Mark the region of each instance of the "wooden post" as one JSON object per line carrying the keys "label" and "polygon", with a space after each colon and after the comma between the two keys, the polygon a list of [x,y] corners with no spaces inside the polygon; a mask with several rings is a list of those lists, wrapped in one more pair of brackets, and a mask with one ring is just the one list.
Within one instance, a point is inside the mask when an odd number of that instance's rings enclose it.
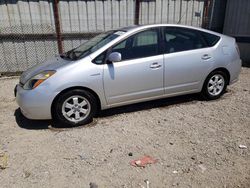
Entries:
{"label": "wooden post", "polygon": [[[209,25],[209,12],[212,12],[210,11],[211,7],[211,0],[207,0],[205,1],[204,2],[203,16],[202,21],[202,28],[204,28],[208,29]],[[210,16],[211,18],[211,15]]]}
{"label": "wooden post", "polygon": [[62,54],[63,52],[62,39],[61,32],[61,28],[59,15],[59,11],[58,6],[59,0],[54,0],[53,3],[54,16],[55,24],[56,34],[57,40],[58,50],[59,54]]}
{"label": "wooden post", "polygon": [[139,21],[140,9],[140,0],[135,0],[135,14],[134,23],[135,25],[139,25]]}

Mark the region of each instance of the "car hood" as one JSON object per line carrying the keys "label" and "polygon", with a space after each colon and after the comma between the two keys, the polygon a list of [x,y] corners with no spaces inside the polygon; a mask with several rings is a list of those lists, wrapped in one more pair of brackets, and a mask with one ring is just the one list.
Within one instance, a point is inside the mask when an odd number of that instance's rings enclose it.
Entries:
{"label": "car hood", "polygon": [[22,74],[20,78],[20,82],[21,84],[25,84],[29,79],[38,74],[44,71],[49,70],[56,70],[68,64],[73,61],[62,59],[59,55],[48,60],[43,63],[36,65],[30,68],[24,72]]}

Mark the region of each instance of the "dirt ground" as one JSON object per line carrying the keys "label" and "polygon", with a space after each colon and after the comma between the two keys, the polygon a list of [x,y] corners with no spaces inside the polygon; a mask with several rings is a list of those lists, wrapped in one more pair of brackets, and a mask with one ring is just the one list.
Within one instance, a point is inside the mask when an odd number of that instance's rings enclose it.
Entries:
{"label": "dirt ground", "polygon": [[[102,188],[121,187],[146,188],[145,180],[149,181],[149,188],[182,187],[250,187],[250,68],[243,68],[239,82],[229,87],[226,94],[220,99],[215,101],[202,101],[195,95],[191,95],[160,100],[103,111],[89,126],[64,129],[56,129],[50,128],[51,121],[31,121],[26,119],[21,115],[13,95],[13,89],[19,78],[0,79],[0,160],[7,162],[7,168],[0,170],[0,187],[71,187],[88,188],[91,181]],[[157,163],[141,168],[130,166],[129,161],[148,155],[158,159]],[[247,146],[247,150],[239,148],[240,144]],[[131,151],[132,156],[128,156]]]}

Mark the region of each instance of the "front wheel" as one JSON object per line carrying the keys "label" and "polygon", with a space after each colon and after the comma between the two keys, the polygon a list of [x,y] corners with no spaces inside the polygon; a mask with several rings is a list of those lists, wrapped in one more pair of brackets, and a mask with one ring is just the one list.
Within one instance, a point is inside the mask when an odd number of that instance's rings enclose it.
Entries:
{"label": "front wheel", "polygon": [[206,79],[203,86],[202,92],[202,96],[207,100],[212,100],[220,98],[224,93],[226,91],[228,80],[227,76],[224,72],[220,71],[215,71],[211,73],[210,73]]}
{"label": "front wheel", "polygon": [[95,97],[89,92],[87,91],[78,89],[74,89],[74,90],[69,91],[60,95],[53,106],[52,111],[52,115],[54,120],[56,120],[56,124],[55,125],[59,127],[64,126],[77,126],[86,124],[90,122],[95,114],[97,110],[97,106]]}

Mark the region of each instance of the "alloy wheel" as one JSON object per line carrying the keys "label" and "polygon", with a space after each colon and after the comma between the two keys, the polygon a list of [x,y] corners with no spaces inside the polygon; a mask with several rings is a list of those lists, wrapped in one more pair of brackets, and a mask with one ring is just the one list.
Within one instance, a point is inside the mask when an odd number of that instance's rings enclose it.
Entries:
{"label": "alloy wheel", "polygon": [[62,113],[65,118],[70,121],[74,123],[77,123],[84,120],[86,118],[87,118],[91,110],[91,106],[89,101],[84,97],[83,96],[75,95],[76,96],[72,96],[65,100],[62,106]]}
{"label": "alloy wheel", "polygon": [[207,87],[207,89],[208,93],[212,96],[216,96],[220,95],[224,88],[225,82],[225,80],[223,76],[219,74],[216,74],[212,76],[208,82]]}

